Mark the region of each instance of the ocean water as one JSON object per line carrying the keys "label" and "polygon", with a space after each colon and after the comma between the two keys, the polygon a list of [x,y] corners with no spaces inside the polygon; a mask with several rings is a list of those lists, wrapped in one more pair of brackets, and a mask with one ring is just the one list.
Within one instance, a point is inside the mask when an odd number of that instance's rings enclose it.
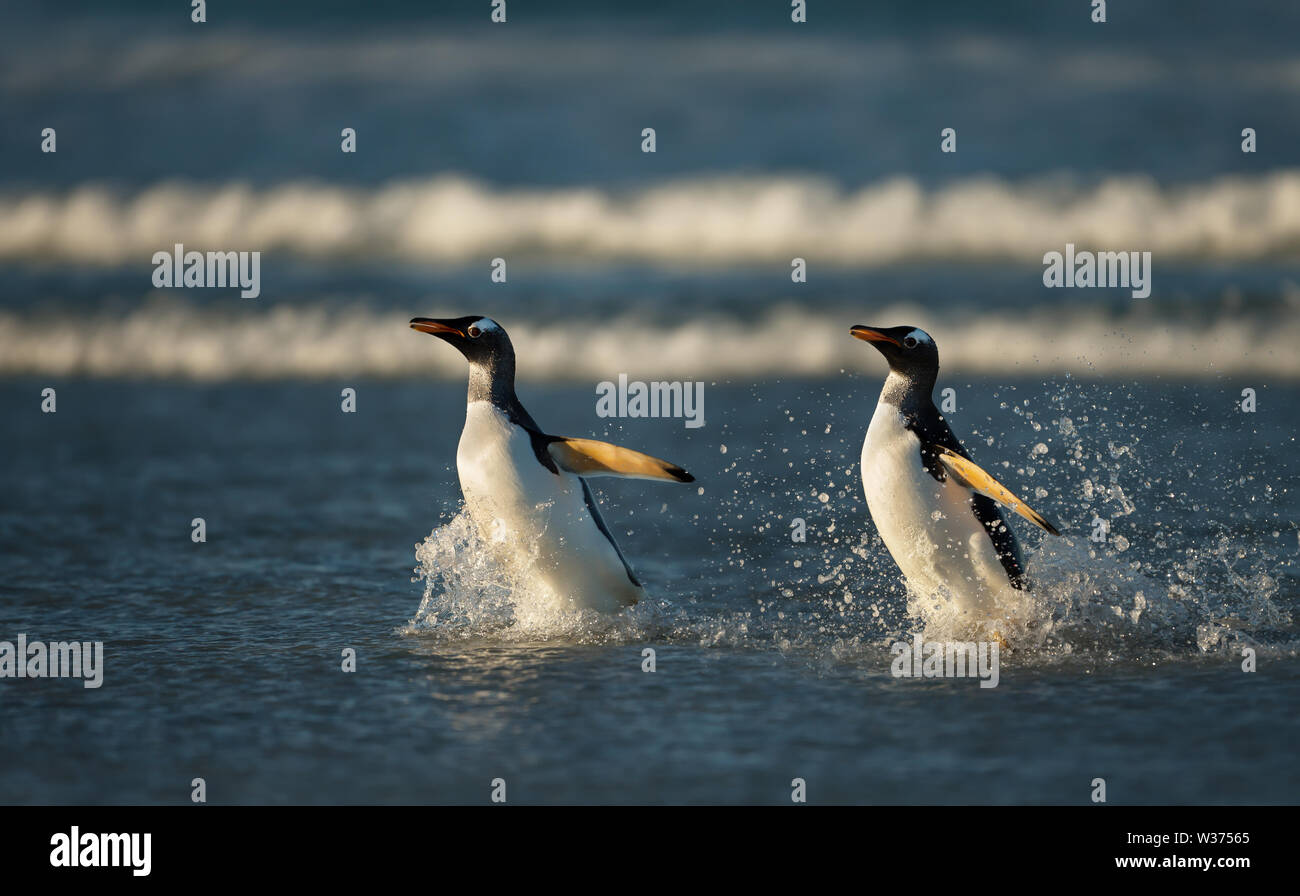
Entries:
{"label": "ocean water", "polygon": [[[979,457],[1009,460],[1012,481],[1067,533],[1050,544],[1019,527],[1040,592],[1046,643],[1002,654],[999,684],[893,678],[888,644],[922,629],[867,518],[855,458],[879,376],[857,371],[831,379],[707,385],[705,428],[689,431],[677,421],[598,421],[592,391],[575,385],[521,386],[523,401],[547,428],[630,443],[687,465],[700,487],[599,479],[607,520],[651,592],[647,601],[613,621],[553,614],[506,589],[462,523],[453,460],[463,402],[461,383],[358,381],[358,413],[342,414],[335,383],[183,384],[75,379],[60,387],[57,414],[39,413],[39,381],[10,381],[0,392],[10,431],[4,477],[5,631],[105,641],[105,685],[96,691],[66,680],[7,681],[1,791],[10,802],[186,802],[192,777],[205,777],[214,802],[486,801],[491,779],[505,777],[514,802],[783,802],[800,776],[817,802],[1086,802],[1092,777],[1106,777],[1112,802],[1275,802],[1295,799],[1296,575],[1296,462],[1287,462],[1297,387],[1267,389],[1254,418],[1234,410],[1237,381],[1142,386],[1120,381],[955,379],[960,409],[953,421]],[[1088,541],[1094,515],[1112,521],[1107,544]],[[1258,650],[1258,672],[1240,671],[1244,646]],[[208,542],[191,542],[191,518],[207,520]],[[357,650],[357,672],[340,671],[343,648]],[[791,541],[792,518],[806,521],[807,542]],[[656,650],[656,672],[641,671],[644,648]]]}
{"label": "ocean water", "polygon": [[[814,803],[1087,803],[1100,776],[1112,803],[1296,803],[1300,517],[1294,428],[1300,401],[1300,63],[1293,6],[1148,3],[1092,27],[1084,4],[873,8],[819,1],[805,27],[752,3],[510,6],[510,23],[491,27],[486,5],[223,3],[202,27],[147,3],[2,7],[0,190],[0,639],[104,641],[104,683],[0,679],[0,803],[186,803],[199,776],[212,803],[485,803],[501,777],[512,803],[787,803],[797,777]],[[937,340],[955,429],[977,460],[1062,528],[1056,540],[1015,521],[1035,584],[1033,603],[1000,656],[999,683],[893,677],[891,643],[956,634],[944,615],[913,604],[865,509],[857,458],[885,371],[879,355],[847,334],[851,324],[924,326]],[[613,619],[556,613],[483,549],[463,516],[454,463],[465,398],[463,359],[405,324],[412,315],[496,317],[519,349],[519,397],[547,431],[623,443],[686,466],[693,485],[594,480],[607,522],[649,591],[645,602]],[[261,294],[152,288],[152,254],[174,247],[261,251]],[[705,382],[704,424],[598,417],[595,385],[619,378]],[[1066,247],[1152,252],[1151,291],[1044,288],[1042,255]],[[958,153],[938,152],[940,128],[958,128]],[[357,128],[359,153],[339,153],[339,130]],[[38,153],[41,128],[57,128],[58,153]],[[1242,127],[1258,130],[1258,153],[1240,152]],[[645,126],[657,127],[658,152],[639,152]],[[508,282],[488,280],[496,256],[508,259]],[[792,258],[808,260],[808,282],[791,282]],[[356,389],[357,413],[340,411],[343,389]],[[206,520],[207,542],[190,540],[193,518]]]}

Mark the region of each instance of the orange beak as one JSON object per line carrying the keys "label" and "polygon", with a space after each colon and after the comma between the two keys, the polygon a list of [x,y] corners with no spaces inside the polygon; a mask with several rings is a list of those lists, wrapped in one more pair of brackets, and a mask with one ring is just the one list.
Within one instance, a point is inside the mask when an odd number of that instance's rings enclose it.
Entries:
{"label": "orange beak", "polygon": [[850,331],[851,335],[860,340],[871,342],[886,342],[901,347],[899,341],[877,330],[864,326],[859,325],[851,327]]}
{"label": "orange beak", "polygon": [[439,334],[453,334],[464,337],[464,333],[454,327],[449,326],[435,320],[423,318],[416,318],[411,320],[409,325],[413,329],[424,333],[436,335]]}

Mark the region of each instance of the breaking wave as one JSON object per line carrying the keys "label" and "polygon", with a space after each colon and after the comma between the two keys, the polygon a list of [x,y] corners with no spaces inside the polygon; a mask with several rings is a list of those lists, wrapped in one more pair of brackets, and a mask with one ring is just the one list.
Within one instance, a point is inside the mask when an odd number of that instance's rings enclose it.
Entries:
{"label": "breaking wave", "polygon": [[145,265],[154,253],[180,243],[197,250],[250,250],[323,258],[389,259],[440,264],[483,263],[496,256],[541,256],[589,262],[629,260],[683,265],[787,264],[795,256],[856,268],[927,259],[1041,261],[1043,253],[1071,242],[1082,248],[1152,252],[1157,264],[1169,258],[1235,260],[1296,256],[1300,248],[1300,171],[1284,170],[1254,177],[1227,176],[1196,184],[1165,187],[1146,176],[1114,176],[1088,186],[1049,180],[1013,183],[993,178],[971,178],[929,190],[902,176],[849,192],[826,180],[806,177],[719,177],[678,180],[626,192],[602,188],[507,189],[452,175],[395,182],[373,189],[292,182],[260,189],[237,183],[215,186],[163,183],[129,194],[91,183],[59,194],[43,191],[0,196],[0,260]]}
{"label": "breaking wave", "polygon": [[[463,378],[462,357],[408,330],[411,313],[461,315],[465,308],[412,308],[410,313],[392,313],[359,306],[335,309],[281,305],[243,313],[179,301],[156,300],[124,314],[96,311],[49,314],[0,311],[0,375],[181,378],[208,381],[283,378],[319,379],[341,376]],[[927,328],[938,340],[945,372],[1033,374],[1067,372],[1083,375],[1161,374],[1186,377],[1267,374],[1270,380],[1300,378],[1300,309],[1286,306],[1267,315],[1233,308],[1175,316],[1064,307],[1041,307],[1020,312],[938,311],[915,304],[874,304],[868,322],[903,322]],[[541,320],[498,314],[516,344],[522,381],[605,381],[623,372],[649,379],[717,379],[783,375],[813,377],[863,369],[872,360],[846,332],[866,312],[823,308],[811,321],[806,309],[787,304],[750,316],[704,312],[665,324],[630,312],[594,327],[580,315],[549,316]]]}

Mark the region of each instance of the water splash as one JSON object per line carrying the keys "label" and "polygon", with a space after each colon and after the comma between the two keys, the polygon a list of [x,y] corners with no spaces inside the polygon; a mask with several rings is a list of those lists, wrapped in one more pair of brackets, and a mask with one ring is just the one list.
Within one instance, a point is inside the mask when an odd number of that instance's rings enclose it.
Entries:
{"label": "water splash", "polygon": [[[1294,622],[1294,525],[1286,518],[1289,496],[1265,452],[1240,451],[1245,423],[1216,404],[1230,390],[1215,384],[1181,385],[1156,403],[1131,388],[1065,378],[1046,387],[1003,386],[977,411],[968,408],[954,424],[977,458],[1066,531],[1058,540],[1016,522],[1033,588],[993,626],[1009,645],[1004,661],[1039,665],[1067,659],[1137,662],[1239,656],[1243,646],[1271,655],[1295,655],[1300,645]],[[501,565],[461,513],[417,547],[424,598],[409,630],[450,640],[663,643],[798,653],[817,663],[859,662],[878,669],[888,644],[920,633],[932,640],[966,640],[963,622],[941,606],[910,595],[867,514],[856,459],[865,426],[860,407],[849,406],[840,385],[764,382],[720,395],[709,435],[711,467],[691,462],[708,486],[706,509],[692,516],[650,514],[639,519],[629,553],[651,591],[642,604],[609,618],[556,609],[517,568]],[[791,540],[796,518],[806,527],[806,543]],[[672,557],[647,570],[656,549]],[[726,406],[743,408],[744,420],[723,415]],[[1093,539],[1097,519],[1106,522],[1104,538]],[[1219,432],[1206,432],[1204,420],[1220,420]],[[1234,445],[1230,452],[1208,450],[1209,445]]]}
{"label": "water splash", "polygon": [[663,607],[651,597],[618,614],[603,614],[589,609],[572,607],[558,598],[533,569],[534,555],[526,545],[498,543],[482,534],[464,508],[416,547],[416,580],[425,582],[421,604],[405,630],[410,634],[428,634],[445,641],[483,640],[514,642],[564,641],[582,643],[603,643],[642,640],[655,635]]}
{"label": "water splash", "polygon": [[[1047,401],[1050,421],[1040,421],[1029,400],[1002,403],[1042,439],[1027,450],[1022,465],[1005,463],[1040,502],[1054,493],[1036,482],[1051,477],[1058,505],[1073,522],[1075,532],[1060,539],[1045,538],[1026,557],[1034,591],[1018,609],[1026,618],[1016,632],[1018,645],[1053,656],[1087,652],[1113,658],[1141,655],[1239,654],[1242,647],[1293,654],[1299,645],[1290,612],[1284,608],[1277,566],[1291,563],[1257,547],[1262,523],[1289,528],[1276,512],[1251,512],[1260,494],[1272,495],[1272,484],[1260,485],[1262,458],[1248,453],[1207,459],[1192,451],[1167,463],[1185,445],[1179,430],[1194,420],[1215,421],[1231,435],[1237,420],[1212,407],[1200,408],[1183,420],[1162,418],[1126,391],[1084,386],[1067,379]],[[932,608],[913,603],[908,608],[929,637],[942,638],[951,632],[950,620]],[[1210,422],[1197,428],[1203,435]]]}

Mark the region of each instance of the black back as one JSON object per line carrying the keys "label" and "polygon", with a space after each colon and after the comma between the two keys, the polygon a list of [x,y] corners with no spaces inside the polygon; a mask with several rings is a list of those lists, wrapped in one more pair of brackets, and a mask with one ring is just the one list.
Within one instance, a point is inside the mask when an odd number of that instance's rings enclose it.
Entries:
{"label": "black back", "polygon": [[[949,475],[939,459],[939,449],[946,449],[973,461],[927,394],[923,403],[916,401],[911,408],[900,407],[908,429],[917,435],[921,443],[920,456],[927,472],[939,482],[945,482]],[[1019,544],[1000,507],[996,502],[984,495],[973,494],[970,502],[972,510],[989,535],[996,554],[1013,587],[1024,590],[1027,586]]]}

